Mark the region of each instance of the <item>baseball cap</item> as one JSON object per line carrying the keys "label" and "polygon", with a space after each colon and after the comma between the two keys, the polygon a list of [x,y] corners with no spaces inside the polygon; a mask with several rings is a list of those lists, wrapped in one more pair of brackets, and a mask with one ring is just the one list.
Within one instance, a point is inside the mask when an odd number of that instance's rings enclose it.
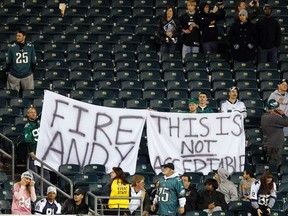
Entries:
{"label": "baseball cap", "polygon": [[284,79],[282,79],[278,81],[278,84],[283,84],[281,83],[286,82],[288,85],[288,80]]}
{"label": "baseball cap", "polygon": [[192,98],[188,100],[188,104],[198,104],[198,100],[196,98]]}
{"label": "baseball cap", "polygon": [[51,186],[50,185],[47,189],[47,195],[51,192],[53,192],[57,194],[57,191],[55,187]]}
{"label": "baseball cap", "polygon": [[271,5],[270,4],[266,4],[263,6],[263,10],[264,10],[268,7],[272,9]]}
{"label": "baseball cap", "polygon": [[31,172],[27,171],[23,172],[21,175],[21,179],[24,178],[29,178],[31,181],[33,178],[33,176]]}
{"label": "baseball cap", "polygon": [[247,17],[248,19],[248,14],[247,10],[243,9],[242,8],[239,12],[239,15],[243,15]]}
{"label": "baseball cap", "polygon": [[84,195],[84,192],[81,188],[77,188],[74,192],[74,194],[79,195],[81,194]]}
{"label": "baseball cap", "polygon": [[173,170],[175,169],[174,164],[172,163],[168,163],[161,166],[161,167],[165,168],[169,168]]}

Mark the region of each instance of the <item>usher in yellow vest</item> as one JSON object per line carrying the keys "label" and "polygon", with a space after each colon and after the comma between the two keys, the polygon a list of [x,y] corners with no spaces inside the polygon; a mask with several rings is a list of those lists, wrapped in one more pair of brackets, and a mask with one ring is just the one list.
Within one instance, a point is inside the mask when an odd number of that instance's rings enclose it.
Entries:
{"label": "usher in yellow vest", "polygon": [[[122,180],[118,179],[114,179],[111,185],[111,190],[110,197],[116,196],[119,197],[123,196],[124,197],[129,197],[130,191],[130,185],[127,183],[125,186],[122,182]],[[109,199],[108,204],[108,206],[110,209],[119,208],[127,209],[129,205],[129,199]]]}

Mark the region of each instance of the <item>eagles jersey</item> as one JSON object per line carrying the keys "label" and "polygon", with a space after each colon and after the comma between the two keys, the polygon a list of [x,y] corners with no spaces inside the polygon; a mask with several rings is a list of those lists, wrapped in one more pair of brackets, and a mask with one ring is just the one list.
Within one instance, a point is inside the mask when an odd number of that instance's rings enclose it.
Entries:
{"label": "eagles jersey", "polygon": [[247,112],[245,104],[241,101],[237,99],[234,103],[233,103],[228,100],[227,100],[221,104],[221,112],[238,112],[242,114],[245,119],[247,115]]}
{"label": "eagles jersey", "polygon": [[[185,201],[185,193],[186,193],[181,179],[180,179],[178,175],[174,174],[171,176],[167,177],[165,176],[161,178],[159,184],[157,192],[157,194],[158,214],[163,215],[177,215],[178,210],[179,206],[179,198],[183,198]],[[184,203],[183,207],[186,204]]]}
{"label": "eagles jersey", "polygon": [[37,145],[39,133],[39,125],[38,120],[34,120],[36,121],[29,121],[29,122],[25,124],[24,129],[24,138],[26,143],[28,143],[29,152],[36,152]]}
{"label": "eagles jersey", "polygon": [[52,203],[48,202],[47,199],[42,199],[38,201],[35,206],[35,214],[41,214],[50,215],[61,214],[61,205],[55,201]]}
{"label": "eagles jersey", "polygon": [[274,182],[273,185],[274,189],[272,190],[270,194],[262,194],[260,189],[261,187],[261,181],[259,180],[255,180],[257,181],[254,181],[251,187],[250,199],[251,203],[257,204],[254,202],[257,202],[258,206],[263,206],[267,207],[272,208],[275,202],[277,196],[276,195],[276,185]]}
{"label": "eagles jersey", "polygon": [[33,73],[32,72],[32,65],[37,63],[36,62],[36,56],[34,46],[30,43],[25,43],[23,46],[18,43],[13,43],[15,44],[12,44],[8,51],[7,64],[11,65],[12,66],[11,70],[11,74],[16,77],[19,78],[23,78],[28,76]]}

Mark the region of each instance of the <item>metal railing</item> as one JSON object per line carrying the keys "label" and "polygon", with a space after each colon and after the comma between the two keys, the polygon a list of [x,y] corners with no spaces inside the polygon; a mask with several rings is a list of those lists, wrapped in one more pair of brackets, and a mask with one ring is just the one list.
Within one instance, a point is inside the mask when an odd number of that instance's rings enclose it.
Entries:
{"label": "metal railing", "polygon": [[68,194],[64,191],[61,189],[57,187],[57,191],[61,192],[60,193],[68,198],[74,197],[73,196],[73,184],[72,180],[67,177],[61,173],[50,166],[46,163],[36,157],[35,158],[34,160],[38,161],[40,164],[40,175],[29,168],[29,160],[31,159],[30,156],[28,160],[27,161],[27,170],[28,170],[40,180],[40,191],[42,198],[44,194],[43,191],[44,182],[50,186],[56,186],[54,185],[44,178],[44,167],[46,167],[50,170],[52,171],[58,176],[62,178],[69,183],[70,189],[70,194]]}
{"label": "metal railing", "polygon": [[9,142],[10,143],[11,143],[12,150],[11,155],[2,149],[0,147],[0,152],[12,160],[11,177],[14,182],[15,178],[15,145],[13,141],[1,133],[0,132],[0,137]]}
{"label": "metal railing", "polygon": [[[89,190],[86,194],[85,201],[88,205],[89,203],[89,197],[95,198],[94,199],[94,211],[90,209],[90,213],[91,212],[95,215],[104,215],[105,212],[108,216],[109,214],[109,210],[116,210],[114,209],[105,208],[105,207],[108,204],[103,204],[102,200],[107,200],[107,203],[109,199],[126,199],[130,200],[133,199],[140,199],[140,210],[135,210],[140,213],[139,214],[139,215],[143,215],[143,197],[123,197],[125,196],[119,197],[103,196],[99,196],[94,194],[90,191]],[[117,208],[119,216],[121,215],[121,213],[120,211],[124,209]],[[128,208],[127,210],[129,210]]]}

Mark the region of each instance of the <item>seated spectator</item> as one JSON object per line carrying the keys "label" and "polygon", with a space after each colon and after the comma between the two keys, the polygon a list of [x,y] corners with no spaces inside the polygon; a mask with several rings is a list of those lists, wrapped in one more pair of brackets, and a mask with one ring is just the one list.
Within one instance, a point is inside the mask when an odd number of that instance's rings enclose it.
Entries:
{"label": "seated spectator", "polygon": [[256,25],[257,30],[258,34],[259,43],[258,52],[258,62],[267,63],[265,62],[270,62],[277,63],[277,60],[278,48],[281,44],[281,30],[279,22],[272,15],[272,9],[270,5],[269,4],[265,4],[263,8],[264,14],[264,16],[257,20]]}
{"label": "seated spectator", "polygon": [[243,118],[245,118],[247,117],[247,113],[245,104],[241,101],[238,99],[239,89],[236,87],[234,86],[229,89],[229,98],[222,103],[221,106],[221,112],[225,112],[223,113],[230,112],[238,112],[242,114]]}
{"label": "seated spectator", "polygon": [[57,191],[55,187],[51,186],[50,185],[47,189],[47,198],[44,198],[38,201],[35,206],[35,214],[52,215],[61,214],[61,205],[56,201]]}
{"label": "seated spectator", "polygon": [[183,183],[185,190],[185,199],[186,197],[185,211],[184,215],[187,214],[189,215],[189,212],[192,211],[197,210],[198,193],[196,188],[191,184],[191,177],[185,174],[181,176],[181,179]]}
{"label": "seated spectator", "polygon": [[11,212],[13,214],[20,214],[18,215],[27,214],[32,214],[31,201],[35,203],[36,199],[35,186],[34,188],[35,183],[33,180],[33,176],[31,172],[27,171],[22,173],[20,182],[16,182],[13,187],[13,199],[12,203]]}
{"label": "seated spectator", "polygon": [[197,113],[198,104],[198,100],[195,98],[193,98],[188,101],[189,107],[189,113]]}
{"label": "seated spectator", "polygon": [[245,169],[243,173],[243,179],[240,181],[238,189],[239,195],[239,199],[243,201],[250,201],[250,192],[252,183],[255,181],[254,174],[251,170]]}
{"label": "seated spectator", "polygon": [[[150,203],[149,196],[147,192],[144,187],[145,183],[145,179],[143,176],[135,175],[132,178],[130,194],[131,197],[142,197],[143,201],[143,212],[142,216],[148,216],[150,209]],[[140,210],[141,210],[140,206],[141,200],[139,199],[131,199],[129,204],[129,208],[130,212],[132,215],[139,214]]]}
{"label": "seated spectator", "polygon": [[209,107],[208,104],[209,103],[208,100],[207,94],[204,92],[200,92],[198,97],[198,101],[199,101],[197,109],[197,113],[214,113],[214,110]]}
{"label": "seated spectator", "polygon": [[270,216],[271,210],[273,207],[275,203],[277,197],[276,194],[276,185],[274,181],[274,178],[271,172],[267,171],[265,171],[259,180],[254,181],[251,187],[251,194],[250,198],[251,204],[254,210],[254,211],[251,216]]}
{"label": "seated spectator", "polygon": [[164,16],[160,19],[158,31],[158,41],[160,44],[160,48],[159,52],[162,53],[172,53],[175,51],[177,42],[178,42],[179,27],[179,23],[176,15],[175,8],[171,6],[167,6]]}
{"label": "seated spectator", "polygon": [[201,40],[202,50],[205,55],[211,53],[217,53],[218,49],[218,35],[217,24],[216,26],[217,21],[221,20],[225,18],[225,12],[223,3],[215,5],[212,10],[211,5],[206,2],[202,2],[199,8],[198,21],[201,33]]}
{"label": "seated spectator", "polygon": [[87,204],[85,202],[85,198],[84,200],[85,195],[84,191],[81,188],[77,188],[74,192],[73,197],[72,199],[67,199],[64,203],[62,207],[61,213],[64,214],[88,214],[89,210],[89,208]]}
{"label": "seated spectator", "polygon": [[110,172],[111,180],[111,181],[104,186],[102,194],[104,196],[109,196],[110,198],[108,201],[108,208],[105,214],[110,215],[118,215],[118,211],[120,211],[122,215],[123,214],[129,214],[129,208],[128,210],[129,204],[129,199],[125,198],[121,199],[113,199],[114,195],[116,197],[129,197],[130,193],[130,186],[126,178],[126,176],[121,167],[113,167],[111,173]]}
{"label": "seated spectator", "polygon": [[258,36],[257,33],[255,24],[252,23],[248,18],[248,14],[247,10],[243,9],[239,11],[239,20],[234,21],[234,22],[231,26],[228,32],[227,38],[230,46],[231,52],[231,56],[232,60],[240,62],[255,61],[255,51],[257,47]]}
{"label": "seated spectator", "polygon": [[222,168],[218,168],[217,170],[213,170],[215,174],[214,177],[214,178],[218,183],[218,188],[217,190],[223,194],[224,194],[226,203],[228,204],[231,201],[237,201],[238,199],[238,194],[237,189],[233,182],[232,182],[229,180],[228,179],[230,175],[230,173],[226,170]]}
{"label": "seated spectator", "polygon": [[225,201],[224,194],[215,190],[218,188],[218,184],[216,180],[211,178],[209,178],[204,181],[205,189],[199,192],[198,206],[199,210],[202,210],[208,213],[209,216],[210,216],[216,211],[223,211],[227,210],[227,205]]}

